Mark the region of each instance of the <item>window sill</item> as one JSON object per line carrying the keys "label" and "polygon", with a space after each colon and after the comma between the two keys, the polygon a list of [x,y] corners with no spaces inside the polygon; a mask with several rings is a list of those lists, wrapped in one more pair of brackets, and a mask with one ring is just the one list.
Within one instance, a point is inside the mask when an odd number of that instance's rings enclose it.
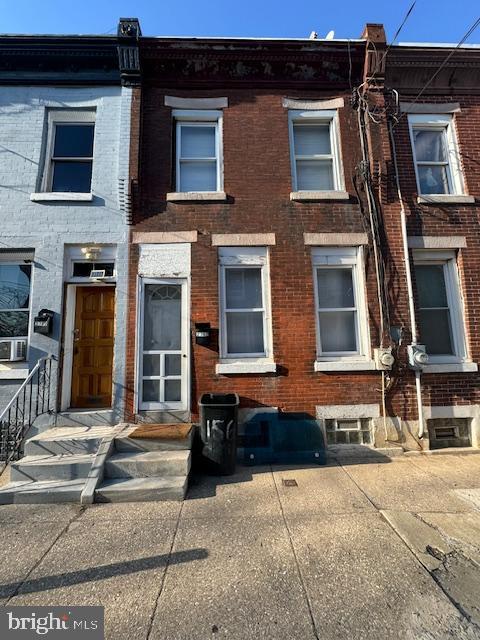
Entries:
{"label": "window sill", "polygon": [[447,194],[442,194],[440,195],[419,195],[417,198],[417,202],[420,204],[464,204],[475,204],[475,197],[469,195]]}
{"label": "window sill", "polygon": [[166,194],[166,198],[167,202],[201,201],[227,201],[227,196],[225,192],[221,191],[222,192],[171,192]]}
{"label": "window sill", "polygon": [[93,193],[84,193],[62,192],[40,192],[38,193],[32,193],[30,196],[30,200],[36,202],[42,202],[55,201],[59,202],[63,201],[68,202],[72,201],[77,202],[84,202],[93,200]]}
{"label": "window sill", "polygon": [[461,363],[434,363],[426,365],[422,368],[422,373],[473,373],[478,371],[478,367],[477,363],[471,362],[465,362]]}
{"label": "window sill", "polygon": [[246,361],[237,361],[218,363],[216,365],[216,374],[243,374],[256,373],[260,374],[265,373],[276,373],[276,363],[268,361],[254,361],[250,362]]}
{"label": "window sill", "polygon": [[336,200],[349,200],[350,196],[348,192],[344,191],[297,191],[290,193],[290,200],[295,201],[313,201]]}
{"label": "window sill", "polygon": [[22,380],[27,378],[29,374],[29,369],[25,362],[14,364],[0,364],[0,380]]}
{"label": "window sill", "polygon": [[376,369],[374,360],[361,360],[363,361],[356,360],[348,361],[350,360],[334,361],[322,361],[316,360],[314,363],[314,372],[330,372],[341,371],[345,372],[356,371],[370,371]]}

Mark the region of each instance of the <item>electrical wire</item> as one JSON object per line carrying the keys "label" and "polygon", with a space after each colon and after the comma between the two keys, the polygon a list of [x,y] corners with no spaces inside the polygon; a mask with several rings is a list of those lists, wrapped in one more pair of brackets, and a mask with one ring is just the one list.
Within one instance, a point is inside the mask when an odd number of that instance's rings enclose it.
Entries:
{"label": "electrical wire", "polygon": [[377,71],[381,69],[382,64],[386,57],[390,49],[393,45],[397,39],[403,28],[414,8],[417,0],[414,1],[408,10],[402,22],[398,28],[392,40],[387,47],[381,59],[376,65],[370,80],[374,79]]}

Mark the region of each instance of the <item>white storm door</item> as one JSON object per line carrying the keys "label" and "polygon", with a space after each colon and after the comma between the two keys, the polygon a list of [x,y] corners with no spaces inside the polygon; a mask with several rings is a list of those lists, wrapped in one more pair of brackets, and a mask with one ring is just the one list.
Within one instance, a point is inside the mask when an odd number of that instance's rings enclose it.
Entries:
{"label": "white storm door", "polygon": [[186,281],[177,279],[149,279],[143,278],[141,287],[140,318],[139,390],[139,410],[186,410],[188,399],[188,330]]}

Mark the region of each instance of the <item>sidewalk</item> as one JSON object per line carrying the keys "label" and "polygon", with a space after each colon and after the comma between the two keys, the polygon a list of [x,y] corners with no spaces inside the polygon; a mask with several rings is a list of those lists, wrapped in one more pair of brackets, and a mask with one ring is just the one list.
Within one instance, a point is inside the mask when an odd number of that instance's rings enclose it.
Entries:
{"label": "sidewalk", "polygon": [[[0,568],[0,596],[3,604],[104,604],[108,639],[201,640],[211,638],[292,640],[323,639],[480,639],[480,455],[401,458],[390,462],[335,465],[314,468],[244,467],[232,478],[199,478],[193,483],[186,502],[97,505],[85,510],[69,505],[24,505],[0,507],[0,524],[3,558]],[[283,479],[295,479],[298,486],[284,486]]]}

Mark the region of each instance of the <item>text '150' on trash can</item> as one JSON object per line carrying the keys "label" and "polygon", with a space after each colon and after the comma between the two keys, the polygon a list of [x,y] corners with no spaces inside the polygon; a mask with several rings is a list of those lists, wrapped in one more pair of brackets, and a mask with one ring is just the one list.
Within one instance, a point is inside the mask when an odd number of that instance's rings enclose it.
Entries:
{"label": "text '150' on trash can", "polygon": [[212,472],[225,475],[233,474],[235,470],[237,441],[239,396],[235,393],[220,394],[212,393],[204,393],[199,400],[200,426],[200,432],[202,443],[202,455],[209,463]]}

